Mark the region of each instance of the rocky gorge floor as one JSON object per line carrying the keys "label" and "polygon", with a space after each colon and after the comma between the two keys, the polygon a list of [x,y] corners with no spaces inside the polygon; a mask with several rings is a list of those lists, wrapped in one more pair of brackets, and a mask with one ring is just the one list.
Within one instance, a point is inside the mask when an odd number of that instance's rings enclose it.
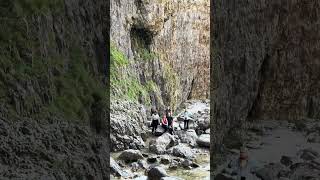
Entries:
{"label": "rocky gorge floor", "polygon": [[[189,101],[184,104],[192,115],[191,116],[194,121],[190,122],[188,131],[183,129],[183,121],[178,117],[174,123],[175,132],[173,136],[167,132],[158,137],[151,134],[151,129],[147,129],[148,120],[146,118],[141,132],[146,129],[146,133],[140,133],[144,136],[137,139],[143,139],[139,146],[134,145],[130,148],[111,153],[110,168],[111,166],[111,179],[134,179],[139,180],[148,179],[210,179],[210,154],[209,150],[210,144],[210,131],[209,127],[210,123],[209,112],[209,100],[192,100],[194,101]],[[121,138],[119,135],[115,134],[114,137]],[[118,127],[123,127],[123,125],[118,123]]]}
{"label": "rocky gorge floor", "polygon": [[[249,178],[253,180],[316,180],[320,179],[320,123],[312,120],[307,121],[303,120],[302,122],[272,121],[265,121],[255,122],[249,129],[247,133],[248,140],[246,145],[249,153],[249,164],[251,173]],[[236,149],[229,149],[225,156],[226,158],[225,163],[218,165],[218,167],[215,171],[214,180],[232,180],[237,178],[235,162],[239,156],[239,151]]]}

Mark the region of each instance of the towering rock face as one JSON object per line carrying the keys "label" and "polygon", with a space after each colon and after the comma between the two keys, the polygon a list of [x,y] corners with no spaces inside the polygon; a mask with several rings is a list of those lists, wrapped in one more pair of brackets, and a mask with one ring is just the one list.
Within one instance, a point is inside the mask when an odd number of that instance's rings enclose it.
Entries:
{"label": "towering rock face", "polygon": [[[101,179],[109,179],[109,152],[110,144],[105,136],[97,135],[89,126],[89,120],[97,120],[105,123],[108,119],[103,118],[105,114],[107,98],[106,88],[103,83],[107,61],[106,51],[108,22],[108,1],[102,0],[91,1],[83,0],[14,0],[10,1],[0,0],[0,7],[0,112],[0,148],[1,154],[0,167],[0,179]],[[92,121],[96,128],[100,125],[96,121]],[[105,135],[109,134],[108,130],[102,132]]]}
{"label": "towering rock face", "polygon": [[211,129],[215,129],[213,142],[220,144],[228,130],[235,127],[240,127],[248,119],[275,119],[300,120],[304,118],[320,118],[320,80],[320,57],[319,53],[320,47],[320,39],[319,25],[320,21],[319,2],[315,0],[309,1],[280,1],[276,0],[266,1],[262,0],[241,2],[234,0],[230,1],[214,1],[212,12],[213,31],[212,42],[213,50],[212,54],[213,62],[212,74],[213,78],[212,95],[214,122]]}
{"label": "towering rock face", "polygon": [[[209,94],[209,0],[185,1],[169,1],[163,0],[133,1],[125,0],[123,1],[111,0],[111,41],[132,61],[128,71],[132,71],[141,83],[144,84],[149,81],[156,82],[159,95],[151,94],[151,100],[156,106],[161,107],[165,105],[169,105],[175,108],[183,101],[189,98],[206,98]],[[143,55],[145,51],[154,53],[155,57],[150,60],[145,61]]]}
{"label": "towering rock face", "polygon": [[102,78],[105,74],[107,61],[106,50],[108,22],[107,15],[108,3],[103,1],[98,1],[94,2],[82,0],[68,1],[61,0],[49,1],[22,0],[19,1],[0,2],[1,12],[1,24],[3,25],[0,32],[0,117],[6,118],[35,117],[39,119],[61,116],[68,119],[87,121],[94,116],[93,109],[94,103],[100,99],[105,100],[105,89]]}

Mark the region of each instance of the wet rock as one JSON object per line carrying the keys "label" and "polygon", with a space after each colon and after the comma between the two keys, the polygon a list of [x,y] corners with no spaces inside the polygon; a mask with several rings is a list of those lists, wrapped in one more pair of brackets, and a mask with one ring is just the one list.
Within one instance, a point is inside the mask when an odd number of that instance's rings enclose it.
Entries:
{"label": "wet rock", "polygon": [[209,128],[210,128],[210,119],[208,115],[207,117],[203,117],[199,119],[197,125],[198,125],[198,129],[205,131],[206,130]]}
{"label": "wet rock", "polygon": [[178,145],[173,147],[172,149],[172,153],[174,156],[190,159],[194,158],[194,154],[191,149],[191,148],[185,145],[181,144]]}
{"label": "wet rock", "polygon": [[130,164],[130,169],[134,172],[138,171],[141,167],[140,166],[138,162],[134,162]]}
{"label": "wet rock", "polygon": [[310,133],[307,137],[307,141],[311,143],[320,143],[320,136],[318,132],[314,132]]}
{"label": "wet rock", "polygon": [[225,174],[220,173],[216,175],[214,179],[217,180],[236,180],[230,176]]}
{"label": "wet rock", "polygon": [[126,150],[121,153],[118,158],[127,162],[136,161],[140,160],[138,159],[142,159],[144,158],[140,151],[138,150],[128,149],[130,150]]}
{"label": "wet rock", "polygon": [[284,170],[284,168],[281,164],[277,163],[276,164],[270,163],[272,164],[269,164],[262,168],[255,171],[256,176],[264,180],[273,180],[278,178],[278,175],[280,171]]}
{"label": "wet rock", "polygon": [[148,165],[146,161],[144,160],[138,160],[138,163],[141,168],[146,169],[148,168]]}
{"label": "wet rock", "polygon": [[119,176],[125,178],[132,177],[130,176],[132,175],[127,172],[123,170],[122,169],[111,156],[110,161],[110,165],[111,173],[116,174],[114,175]]}
{"label": "wet rock", "polygon": [[196,168],[200,167],[200,165],[196,163],[192,163],[191,166],[192,168]]}
{"label": "wet rock", "polygon": [[298,152],[298,154],[300,157],[300,158],[304,160],[309,161],[316,159],[318,156],[318,152],[312,149],[308,148],[309,149],[305,149]]}
{"label": "wet rock", "polygon": [[192,161],[188,159],[184,159],[186,160],[182,161],[181,165],[186,168],[187,167],[191,166],[192,165]]}
{"label": "wet rock", "polygon": [[160,161],[160,163],[165,164],[170,164],[171,160],[170,156],[164,155],[165,156],[161,156]]}
{"label": "wet rock", "polygon": [[282,156],[280,161],[281,163],[282,164],[286,166],[291,166],[293,162],[291,157],[287,156]]}
{"label": "wet rock", "polygon": [[294,164],[290,167],[291,171],[290,178],[288,179],[293,180],[311,180],[320,179],[320,169],[316,166],[310,163],[298,163]]}
{"label": "wet rock", "polygon": [[195,131],[194,129],[189,129],[186,131],[178,131],[177,134],[182,143],[187,143],[191,145],[191,146],[195,146],[196,145],[196,141],[198,137],[198,136]]}
{"label": "wet rock", "polygon": [[152,156],[148,158],[147,157],[147,162],[150,163],[156,163],[158,161],[157,156]]}
{"label": "wet rock", "polygon": [[201,134],[197,140],[197,144],[201,147],[210,147],[210,134],[202,134],[202,136]]}
{"label": "wet rock", "polygon": [[161,136],[165,131],[165,129],[160,125],[158,125],[156,131],[155,132],[155,136]]}
{"label": "wet rock", "polygon": [[151,153],[152,152],[158,154],[164,154],[168,148],[169,148],[175,145],[176,140],[175,140],[174,136],[170,135],[169,133],[165,133],[156,139],[151,141],[149,145],[149,149]]}
{"label": "wet rock", "polygon": [[152,167],[149,171],[148,169],[147,175],[148,173],[148,178],[154,180],[159,180],[163,177],[167,177],[168,176],[164,168],[160,166],[155,166],[157,167]]}
{"label": "wet rock", "polygon": [[169,169],[173,169],[171,170],[176,169],[177,169],[179,165],[179,162],[175,160],[172,160],[169,166]]}

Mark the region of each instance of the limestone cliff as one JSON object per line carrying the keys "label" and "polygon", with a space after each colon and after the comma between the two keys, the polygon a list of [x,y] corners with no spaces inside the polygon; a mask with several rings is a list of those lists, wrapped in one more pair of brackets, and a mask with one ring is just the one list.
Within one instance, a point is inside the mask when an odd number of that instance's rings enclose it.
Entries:
{"label": "limestone cliff", "polygon": [[320,4],[317,0],[287,1],[272,0],[268,1],[261,0],[253,1],[232,1],[213,1],[213,7],[211,11],[213,27],[212,44],[213,49],[212,54],[213,63],[212,67],[213,85],[211,90],[213,106],[212,120],[212,129],[215,129],[213,142],[220,145],[227,132],[231,129],[242,126],[246,120],[264,119],[289,120],[301,120],[305,118],[320,119],[320,80],[319,40],[320,36],[319,28],[320,18],[319,8]]}
{"label": "limestone cliff", "polygon": [[[139,0],[133,1],[125,0],[121,1],[115,0],[111,0],[111,40],[116,47],[129,59],[130,65],[122,71],[133,75],[138,82],[143,86],[149,83],[153,84],[153,90],[149,91],[147,96],[152,103],[162,109],[164,105],[169,105],[174,108],[178,107],[180,103],[190,98],[208,98],[209,94],[209,0],[186,1],[176,0],[172,1],[160,0]],[[111,92],[115,94],[118,92]]]}
{"label": "limestone cliff", "polygon": [[[0,136],[0,179],[109,179],[109,156],[108,152],[109,146],[106,129],[101,129],[103,122],[107,123],[106,113],[107,93],[104,83],[107,60],[106,51],[108,24],[108,1],[100,0],[94,1],[78,0],[0,0]],[[94,129],[101,133],[100,136],[88,126],[90,121]]]}

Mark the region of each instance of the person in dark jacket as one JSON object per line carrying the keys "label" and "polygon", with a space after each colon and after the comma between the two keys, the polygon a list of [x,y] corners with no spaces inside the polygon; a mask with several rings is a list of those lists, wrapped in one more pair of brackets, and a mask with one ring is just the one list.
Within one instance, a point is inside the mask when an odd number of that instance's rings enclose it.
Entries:
{"label": "person in dark jacket", "polygon": [[165,111],[166,116],[168,117],[170,112],[171,115],[172,113],[172,111],[170,107],[169,108],[169,105]]}
{"label": "person in dark jacket", "polygon": [[172,112],[169,112],[167,117],[168,123],[168,127],[170,134],[173,134],[173,121]]}

